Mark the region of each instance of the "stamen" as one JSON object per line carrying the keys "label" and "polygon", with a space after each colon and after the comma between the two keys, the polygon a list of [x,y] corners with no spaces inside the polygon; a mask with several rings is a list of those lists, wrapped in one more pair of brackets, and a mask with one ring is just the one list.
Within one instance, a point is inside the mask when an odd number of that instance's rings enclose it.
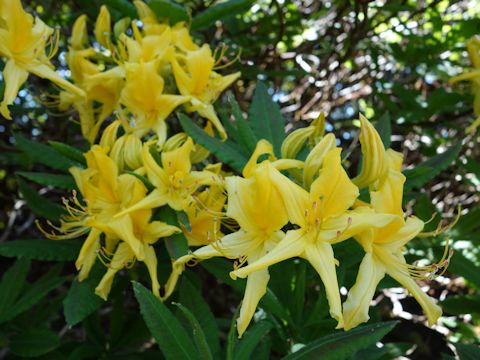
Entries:
{"label": "stamen", "polygon": [[[458,222],[461,215],[461,205],[457,205],[457,215],[452,223],[448,225],[444,226],[443,225],[443,221],[441,220],[438,225],[436,229],[434,231],[426,232],[422,232],[417,235],[417,236],[421,238],[430,237],[435,237],[452,229],[457,223]],[[433,217],[429,220],[429,221],[433,220]]]}

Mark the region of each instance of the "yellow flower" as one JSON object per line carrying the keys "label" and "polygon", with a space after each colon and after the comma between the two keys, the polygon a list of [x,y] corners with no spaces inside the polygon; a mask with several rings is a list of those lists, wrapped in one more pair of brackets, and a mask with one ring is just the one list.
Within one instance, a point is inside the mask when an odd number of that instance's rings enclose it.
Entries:
{"label": "yellow flower", "polygon": [[387,171],[385,156],[385,150],[384,145],[378,133],[371,123],[360,113],[360,121],[361,125],[360,138],[361,147],[363,156],[362,161],[362,168],[360,174],[351,181],[360,188],[367,187],[380,178],[384,177]]}
{"label": "yellow flower", "polygon": [[[58,33],[54,36],[54,31],[38,18],[33,19],[32,15],[25,12],[19,0],[1,0],[0,5],[0,56],[7,58],[3,73],[5,85],[4,97],[0,105],[0,112],[6,119],[12,119],[7,106],[13,103],[20,88],[27,79],[29,73],[48,79],[67,90],[80,96],[84,96],[84,92],[80,89],[64,79],[53,70],[49,60],[57,50]],[[45,50],[47,44],[51,46],[50,54],[46,55]]]}
{"label": "yellow flower", "polygon": [[124,82],[124,69],[121,67],[115,67],[101,73],[99,66],[89,60],[96,55],[95,49],[88,47],[88,38],[86,26],[86,16],[82,15],[75,21],[70,42],[70,47],[66,57],[71,73],[72,78],[76,85],[84,91],[86,96],[82,97],[67,91],[61,92],[60,97],[60,110],[66,110],[69,106],[73,106],[78,112],[80,117],[80,122],[83,136],[91,143],[94,143],[100,128],[105,120],[118,106],[120,95]]}
{"label": "yellow flower", "polygon": [[[152,245],[161,238],[170,236],[181,231],[178,228],[159,221],[149,221],[150,216],[145,216],[143,215],[135,217],[132,223],[132,227],[126,226],[122,226],[116,221],[110,223],[106,228],[106,232],[113,232],[119,239],[123,239],[134,236],[140,241],[143,247],[142,253],[145,255],[141,260],[145,263],[149,272],[152,284],[152,291],[155,296],[160,297],[159,291],[160,287],[157,275],[157,260],[155,251]],[[130,246],[128,242],[123,241],[119,243],[108,265],[108,269],[95,290],[96,294],[106,300],[110,291],[114,276],[120,270],[133,264],[137,258],[135,253]],[[108,258],[108,254],[102,255]]]}
{"label": "yellow flower", "polygon": [[283,176],[272,173],[273,178],[284,202],[288,213],[290,222],[299,226],[299,229],[288,231],[283,239],[267,254],[256,261],[231,273],[232,277],[239,277],[243,278],[255,272],[287,259],[299,256],[309,261],[319,274],[325,286],[331,316],[337,320],[340,329],[343,325],[340,297],[335,267],[336,261],[333,253],[332,244],[342,241],[373,226],[383,226],[392,221],[392,215],[377,215],[370,211],[347,210],[352,206],[358,195],[358,189],[350,180],[341,165],[340,156],[341,149],[332,149],[325,155],[319,177],[313,183],[309,193]]}
{"label": "yellow flower", "polygon": [[[281,228],[288,223],[288,215],[279,190],[271,179],[273,173],[283,176],[268,159],[257,165],[256,160],[266,151],[273,150],[265,141],[257,145],[257,150],[251,157],[253,166],[247,170],[248,177],[231,176],[226,178],[226,189],[228,193],[228,204],[226,216],[236,221],[240,227],[240,229],[219,239],[219,234],[213,232],[213,238],[218,240],[193,252],[177,260],[173,265],[172,275],[167,283],[165,297],[169,296],[173,289],[178,278],[187,262],[194,259],[201,260],[219,256],[235,259],[240,258],[242,263],[253,263],[264,256],[271,249],[285,236]],[[249,274],[237,324],[237,330],[241,338],[252,318],[258,303],[265,293],[269,279],[268,269],[264,268]]]}
{"label": "yellow flower", "polygon": [[126,72],[126,84],[121,94],[121,103],[126,106],[128,110],[136,116],[134,130],[137,135],[142,136],[152,130],[157,134],[158,140],[158,144],[163,145],[167,136],[167,130],[166,119],[175,108],[189,100],[189,96],[163,94],[164,84],[163,78],[158,74],[156,62],[152,62],[136,64],[132,63],[125,64]]}
{"label": "yellow flower", "polygon": [[402,252],[405,245],[423,229],[424,223],[412,215],[405,220],[402,208],[402,197],[405,178],[401,173],[398,158],[402,156],[390,150],[390,165],[386,179],[380,180],[376,191],[371,191],[371,207],[378,213],[395,214],[399,219],[383,227],[372,228],[356,235],[355,239],[362,245],[366,253],[360,266],[355,285],[349,291],[347,300],[344,304],[344,326],[346,331],[369,319],[368,310],[376,288],[381,279],[387,274],[396,280],[414,296],[425,311],[430,325],[434,324],[442,312],[440,308],[434,302],[416,283],[413,279],[420,278],[428,278],[430,272],[434,272],[448,263],[448,259],[444,257],[441,261],[440,266],[435,265],[419,268],[407,264]]}
{"label": "yellow flower", "polygon": [[149,209],[159,207],[167,204],[173,209],[179,211],[186,209],[194,200],[192,195],[196,192],[198,188],[204,185],[218,185],[222,184],[222,178],[218,175],[209,171],[192,171],[191,167],[190,154],[194,148],[193,141],[189,137],[186,142],[180,147],[174,150],[161,153],[161,160],[162,166],[159,166],[150,152],[150,147],[145,143],[142,154],[143,163],[149,180],[156,188],[142,200],[132,207],[128,208],[116,216],[121,216],[127,213],[141,209]]}
{"label": "yellow flower", "polygon": [[189,97],[190,105],[186,108],[190,112],[198,112],[199,115],[209,120],[219,132],[222,138],[226,138],[226,133],[212,105],[221,93],[229,86],[240,76],[239,72],[224,77],[213,71],[215,61],[213,57],[209,46],[205,44],[197,50],[186,51],[185,55],[178,53],[172,57],[172,65],[176,83],[181,94]]}
{"label": "yellow flower", "polygon": [[190,230],[183,226],[182,225],[182,230],[188,241],[188,246],[196,246],[207,245],[213,242],[214,239],[222,237],[223,235],[220,230],[220,223],[221,219],[219,215],[222,211],[227,197],[223,193],[223,187],[217,187],[213,186],[203,191],[199,194],[195,196],[195,201],[190,204],[185,210],[190,224]]}

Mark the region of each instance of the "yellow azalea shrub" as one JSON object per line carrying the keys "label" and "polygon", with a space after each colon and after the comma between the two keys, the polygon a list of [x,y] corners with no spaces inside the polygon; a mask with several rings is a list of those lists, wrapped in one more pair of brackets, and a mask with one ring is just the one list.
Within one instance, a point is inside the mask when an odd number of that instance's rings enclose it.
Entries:
{"label": "yellow azalea shrub", "polygon": [[[225,163],[210,163],[210,152],[185,133],[168,134],[168,118],[179,108],[205,119],[205,134],[221,143],[227,139],[227,134],[212,105],[224,90],[239,78],[239,73],[223,75],[217,72],[221,66],[208,44],[195,44],[186,23],[169,24],[159,21],[153,11],[142,1],[133,1],[140,18],[113,24],[107,7],[102,6],[93,30],[95,40],[89,38],[87,18],[84,14],[75,21],[66,56],[72,83],[55,74],[50,62],[59,40],[53,30],[24,11],[19,0],[4,0],[0,6],[0,54],[7,59],[4,74],[6,88],[0,111],[6,118],[10,118],[8,108],[30,72],[60,85],[59,107],[65,110],[72,106],[78,113],[82,133],[91,145],[85,154],[86,166],[69,168],[79,192],[63,202],[68,213],[58,226],[49,224],[55,231],[42,229],[47,238],[61,240],[86,237],[75,264],[80,282],[87,279],[96,261],[104,263],[106,270],[94,292],[107,300],[115,277],[122,269],[134,267],[137,261],[145,263],[150,277],[152,293],[163,301],[170,297],[187,266],[216,256],[234,260],[230,273],[231,279],[246,278],[246,286],[237,321],[238,336],[243,336],[270,281],[269,267],[289,259],[303,258],[311,265],[324,285],[330,313],[338,328],[348,330],[369,320],[368,309],[380,281],[387,273],[409,291],[422,307],[431,326],[443,312],[414,280],[431,278],[447,266],[452,254],[447,249],[438,264],[419,266],[408,264],[404,257],[404,246],[423,231],[424,222],[413,215],[406,216],[402,207],[405,176],[401,173],[403,156],[391,149],[385,149],[379,134],[366,118],[360,114],[362,166],[357,177],[350,177],[343,165],[340,148],[333,133],[325,133],[325,117],[323,113],[307,127],[291,132],[277,152],[269,141],[260,138],[239,174],[226,173]],[[354,284],[342,305],[337,274],[339,263],[335,256],[335,245],[345,241],[358,242],[365,252]],[[171,260],[171,271],[165,284],[160,284],[157,255],[154,244],[182,233],[190,250]],[[479,68],[477,38],[468,45],[474,65]],[[161,215],[163,210],[185,220],[174,225]],[[452,80],[477,79],[479,69]],[[370,195],[366,202],[359,199],[361,190]],[[304,161],[296,158],[302,149],[307,149]]]}

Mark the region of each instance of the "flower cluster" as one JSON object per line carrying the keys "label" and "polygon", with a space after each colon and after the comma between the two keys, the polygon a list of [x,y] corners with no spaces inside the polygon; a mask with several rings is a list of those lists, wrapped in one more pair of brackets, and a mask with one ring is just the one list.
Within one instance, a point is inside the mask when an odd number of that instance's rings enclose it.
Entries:
{"label": "flower cluster", "polygon": [[[198,45],[194,42],[185,23],[178,23],[173,26],[160,22],[153,11],[141,0],[133,1],[140,19],[132,20],[125,18],[112,25],[110,14],[106,6],[102,6],[94,27],[95,43],[89,44],[86,15],[82,15],[75,21],[66,58],[73,84],[60,77],[54,70],[50,62],[58,47],[58,34],[37,18],[33,20],[32,16],[23,10],[20,0],[8,0],[2,2],[0,9],[0,33],[1,39],[0,54],[8,59],[4,72],[6,90],[0,109],[3,116],[11,118],[7,106],[13,103],[20,87],[25,81],[29,72],[51,80],[63,88],[57,102],[60,110],[66,110],[72,107],[78,112],[83,136],[93,144],[104,121],[114,113],[124,118],[124,130],[141,137],[153,131],[157,137],[157,145],[161,148],[167,136],[167,125],[166,120],[173,110],[182,104],[187,112],[195,112],[212,123],[223,139],[227,136],[212,106],[219,95],[239,77],[239,73],[222,76],[214,70],[227,66],[220,64],[224,51],[213,52],[208,44]],[[49,55],[45,54],[45,47],[49,47]]]}
{"label": "flower cluster", "polygon": [[[360,139],[363,155],[363,166],[360,174],[351,180],[342,166],[341,149],[336,146],[336,139],[332,133],[318,138],[305,161],[284,158],[275,159],[271,144],[262,139],[258,144],[255,151],[243,171],[243,176],[229,176],[225,178],[225,188],[228,195],[228,202],[224,216],[238,223],[238,230],[224,236],[213,236],[214,241],[175,261],[170,279],[166,286],[165,298],[170,295],[179,276],[187,263],[219,256],[237,260],[234,270],[230,274],[232,278],[247,278],[247,284],[237,324],[239,335],[243,333],[251,320],[260,299],[265,293],[269,279],[268,267],[285,260],[300,257],[308,261],[318,273],[325,286],[331,316],[338,321],[338,328],[350,329],[369,319],[368,310],[378,283],[387,273],[410,291],[424,309],[430,324],[435,323],[442,311],[427,294],[423,292],[414,280],[430,278],[446,268],[452,253],[447,250],[438,264],[420,267],[407,264],[402,252],[405,245],[422,231],[424,223],[414,216],[406,217],[402,209],[402,197],[405,178],[401,171],[403,155],[391,149],[385,150],[379,135],[366,118],[361,117],[361,130]],[[359,270],[356,283],[350,290],[346,301],[342,307],[336,274],[337,261],[332,246],[352,238],[358,242],[366,252]],[[320,123],[294,132],[285,140],[282,153],[294,156],[305,142],[317,132]],[[370,202],[365,202],[358,199],[360,188],[369,188]],[[284,175],[280,170],[290,170],[290,176]],[[258,162],[259,157],[267,155],[268,159]]]}
{"label": "flower cluster", "polygon": [[[90,44],[85,14],[75,21],[66,57],[73,84],[55,74],[50,61],[57,48],[58,37],[53,30],[24,11],[19,0],[4,0],[0,6],[0,54],[8,59],[4,70],[5,94],[0,109],[3,116],[10,118],[9,107],[29,72],[51,80],[62,88],[57,100],[61,109],[72,107],[78,112],[83,135],[92,145],[85,155],[86,167],[71,167],[70,172],[74,178],[81,197],[74,192],[71,200],[63,200],[69,215],[62,218],[60,226],[51,225],[57,233],[43,232],[50,239],[69,239],[86,236],[76,263],[80,282],[88,277],[97,258],[108,268],[95,291],[107,300],[116,272],[144,261],[150,275],[152,292],[163,301],[169,297],[186,265],[214,257],[224,257],[235,261],[230,277],[248,279],[237,325],[239,336],[245,332],[260,300],[267,290],[270,266],[299,256],[311,264],[324,284],[331,315],[338,323],[338,328],[350,329],[367,320],[370,302],[381,279],[388,274],[412,293],[424,310],[431,325],[437,320],[442,311],[414,280],[430,278],[445,270],[452,254],[447,248],[439,263],[421,267],[408,264],[403,255],[404,246],[423,231],[424,222],[414,216],[406,216],[402,207],[404,176],[401,172],[402,155],[384,146],[378,133],[366,118],[360,116],[360,137],[363,159],[360,174],[351,180],[342,165],[341,150],[333,133],[324,135],[325,121],[323,114],[309,126],[292,132],[283,142],[280,158],[276,158],[272,145],[263,139],[258,142],[240,176],[225,173],[222,164],[207,163],[209,152],[183,132],[168,137],[167,118],[181,104],[185,111],[206,119],[206,133],[225,139],[227,135],[212,106],[221,92],[239,77],[239,73],[223,76],[217,73],[223,52],[218,57],[206,43],[200,46],[193,41],[185,22],[172,26],[159,21],[153,11],[141,1],[134,1],[140,20],[122,19],[113,25],[107,8],[103,5],[94,27],[95,42]],[[336,273],[335,244],[348,240],[358,242],[365,251],[354,286],[350,289],[346,300],[342,305]],[[157,272],[157,257],[154,245],[159,239],[180,236],[193,248],[172,260],[172,271],[162,293]],[[304,161],[297,160],[297,156],[304,147],[310,149]],[[175,219],[185,216],[186,222],[170,221],[172,214]],[[359,198],[362,188],[367,196]]]}

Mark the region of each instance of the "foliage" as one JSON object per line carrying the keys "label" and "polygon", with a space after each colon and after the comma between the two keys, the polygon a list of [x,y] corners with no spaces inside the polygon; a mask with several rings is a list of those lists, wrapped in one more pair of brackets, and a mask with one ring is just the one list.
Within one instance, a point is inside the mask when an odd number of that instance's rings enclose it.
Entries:
{"label": "foliage", "polygon": [[[308,2],[288,0],[147,1],[156,20],[174,30],[188,29],[196,45],[196,50],[176,48],[173,62],[167,53],[155,59],[162,81],[149,76],[128,94],[126,83],[142,77],[122,70],[127,57],[120,48],[131,39],[149,36],[149,14],[143,13],[142,24],[135,30],[130,21],[140,16],[135,3],[123,0],[22,1],[26,11],[39,16],[49,27],[60,26],[58,56],[47,59],[67,81],[25,67],[30,77],[7,110],[14,120],[0,119],[0,175],[2,204],[0,246],[2,277],[0,284],[0,356],[86,359],[109,358],[291,359],[324,358],[344,359],[443,358],[478,359],[480,310],[479,241],[480,139],[475,129],[478,85],[475,81],[478,51],[474,36],[480,32],[479,7],[475,1],[344,1]],[[270,281],[248,328],[239,339],[237,328],[247,281],[230,277],[230,272],[242,267],[245,257],[215,258],[192,258],[192,232],[199,209],[179,208],[174,201],[142,210],[141,216],[162,228],[163,234],[150,241],[146,225],[134,231],[156,255],[155,263],[136,252],[116,261],[118,229],[113,224],[98,237],[99,247],[90,249],[96,265],[77,259],[87,236],[83,214],[93,196],[84,191],[94,180],[78,181],[79,175],[111,168],[92,144],[101,144],[119,169],[117,185],[96,182],[94,186],[116,186],[125,212],[129,209],[128,197],[142,191],[155,202],[156,177],[140,169],[147,158],[158,168],[166,168],[161,154],[188,146],[189,136],[196,145],[188,156],[193,170],[223,177],[241,174],[261,138],[272,144],[273,151],[258,158],[258,162],[284,158],[282,144],[290,143],[294,159],[309,164],[308,155],[324,134],[333,133],[342,150],[341,163],[352,179],[369,166],[361,134],[366,128],[358,113],[362,113],[373,123],[384,146],[403,153],[405,183],[402,209],[426,223],[422,235],[405,244],[405,261],[430,272],[419,284],[441,307],[444,313],[430,330],[423,312],[396,280],[388,276],[381,280],[368,313],[368,323],[347,331],[335,329],[337,322],[329,316],[328,289],[304,257],[272,264],[268,269]],[[337,277],[343,304],[354,285],[366,251],[353,240],[334,244]],[[213,60],[209,78],[218,80],[197,93],[166,65],[175,63],[187,73],[189,53],[201,49]],[[94,54],[83,58],[97,69],[83,80],[74,77],[73,52]],[[86,14],[87,41],[81,41],[83,49],[73,49],[72,26],[81,14]],[[76,98],[65,101],[70,85],[88,93],[93,128],[80,111],[85,105]],[[226,199],[213,202],[203,190],[216,186],[205,182],[193,194],[223,217]],[[151,148],[128,153],[134,142],[112,149],[125,134],[138,136]],[[301,184],[306,170],[282,168],[282,176]],[[93,31],[104,4],[111,18],[101,32]],[[150,105],[145,100],[159,91],[144,84],[156,82],[167,96]],[[220,220],[219,234],[236,232],[237,222]],[[118,75],[113,85],[95,77],[109,70]],[[371,191],[364,186],[358,198],[369,204]],[[168,128],[150,126],[153,112]],[[54,52],[55,44],[42,42],[40,52]],[[116,89],[116,108],[109,109],[107,99]],[[61,234],[69,225],[68,216],[82,223]],[[117,115],[135,119],[112,126]],[[1,77],[1,98],[6,93],[8,77]],[[140,136],[131,124],[149,124]],[[3,70],[10,57],[0,49]],[[282,228],[286,232],[299,228],[291,222]],[[444,244],[456,250],[451,260]],[[152,266],[161,286],[156,289]],[[99,96],[101,86],[112,88]],[[213,231],[203,234],[211,243]],[[160,114],[169,105],[172,113]]]}

